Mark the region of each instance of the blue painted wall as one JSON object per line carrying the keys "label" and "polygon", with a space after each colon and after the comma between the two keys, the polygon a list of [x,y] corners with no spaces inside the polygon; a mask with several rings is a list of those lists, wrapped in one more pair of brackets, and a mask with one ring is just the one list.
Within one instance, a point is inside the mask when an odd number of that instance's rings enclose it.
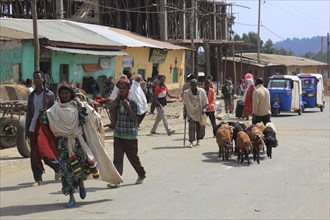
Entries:
{"label": "blue painted wall", "polygon": [[19,79],[14,79],[13,75],[12,68],[15,64],[19,64],[22,63],[23,59],[23,55],[22,51],[23,45],[18,41],[2,41],[0,44],[0,81],[3,82],[8,82],[12,81],[12,82],[17,80]]}

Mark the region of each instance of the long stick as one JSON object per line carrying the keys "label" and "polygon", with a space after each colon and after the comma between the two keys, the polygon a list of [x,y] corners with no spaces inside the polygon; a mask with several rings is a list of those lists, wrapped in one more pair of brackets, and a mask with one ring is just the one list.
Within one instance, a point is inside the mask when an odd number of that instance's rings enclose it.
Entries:
{"label": "long stick", "polygon": [[186,136],[186,129],[187,115],[186,118],[184,120],[184,137],[183,146],[185,146]]}

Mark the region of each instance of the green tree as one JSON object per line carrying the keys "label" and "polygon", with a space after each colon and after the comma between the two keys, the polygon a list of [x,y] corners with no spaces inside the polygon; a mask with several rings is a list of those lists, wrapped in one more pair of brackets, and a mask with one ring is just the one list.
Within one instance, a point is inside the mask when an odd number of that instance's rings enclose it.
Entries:
{"label": "green tree", "polygon": [[270,40],[267,40],[262,48],[262,52],[265,53],[270,54],[274,54],[275,50],[273,47],[273,43],[272,40],[268,39]]}

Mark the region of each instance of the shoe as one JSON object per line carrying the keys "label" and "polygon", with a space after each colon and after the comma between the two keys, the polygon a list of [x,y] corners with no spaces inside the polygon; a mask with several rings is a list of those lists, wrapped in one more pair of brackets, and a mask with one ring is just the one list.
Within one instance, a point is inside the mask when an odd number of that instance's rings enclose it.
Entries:
{"label": "shoe", "polygon": [[197,146],[199,146],[199,140],[197,140],[196,145]]}
{"label": "shoe", "polygon": [[189,146],[187,147],[192,148],[193,146],[193,142],[190,142]]}
{"label": "shoe", "polygon": [[54,181],[55,179],[55,181],[59,181],[61,177],[60,173],[55,173]]}
{"label": "shoe", "polygon": [[112,188],[119,188],[120,186],[120,184],[114,184],[111,183],[107,184],[107,187]]}
{"label": "shoe", "polygon": [[175,130],[170,130],[168,134],[169,136],[175,133]]}
{"label": "shoe", "polygon": [[85,199],[87,194],[86,190],[84,186],[80,186],[82,187],[79,187],[79,194],[81,199]]}
{"label": "shoe", "polygon": [[138,177],[138,178],[135,183],[136,184],[142,184],[144,180],[146,177],[145,176],[143,177]]}
{"label": "shoe", "polygon": [[150,131],[150,134],[158,134],[154,131]]}
{"label": "shoe", "polygon": [[35,187],[40,186],[42,185],[42,181],[37,181],[31,185],[33,186],[31,187]]}
{"label": "shoe", "polygon": [[75,206],[76,202],[75,199],[70,199],[68,203],[66,205],[67,208],[71,208],[71,207]]}

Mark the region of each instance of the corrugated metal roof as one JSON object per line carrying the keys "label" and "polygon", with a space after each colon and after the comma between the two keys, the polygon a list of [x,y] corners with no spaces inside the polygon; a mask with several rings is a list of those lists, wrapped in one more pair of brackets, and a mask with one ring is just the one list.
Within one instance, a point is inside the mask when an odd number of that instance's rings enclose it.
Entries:
{"label": "corrugated metal roof", "polygon": [[[322,65],[326,65],[328,64],[322,62],[300,57],[271,54],[266,54],[260,53],[259,58],[260,62],[266,66],[275,66],[279,65],[290,66],[305,66]],[[243,58],[250,59],[256,61],[257,61],[257,53],[244,53],[242,54]]]}
{"label": "corrugated metal roof", "polygon": [[[89,24],[65,20],[38,20],[38,32],[39,38],[46,38],[51,41],[55,41],[71,43],[76,43],[90,45],[99,45],[125,47],[150,47],[154,48],[176,50],[183,49],[189,49],[184,47],[183,47],[160,41],[155,40],[124,30],[98,25]],[[0,26],[9,29],[25,32],[29,34],[33,34],[33,24],[31,19],[16,19],[0,18]],[[14,39],[16,34],[11,34]],[[1,32],[0,36],[2,36]]]}
{"label": "corrugated metal roof", "polygon": [[69,53],[82,54],[94,55],[113,56],[121,56],[128,55],[128,53],[120,51],[105,51],[87,50],[79,49],[67,48],[53,47],[49,46],[45,46],[45,48],[56,51],[60,51]]}

